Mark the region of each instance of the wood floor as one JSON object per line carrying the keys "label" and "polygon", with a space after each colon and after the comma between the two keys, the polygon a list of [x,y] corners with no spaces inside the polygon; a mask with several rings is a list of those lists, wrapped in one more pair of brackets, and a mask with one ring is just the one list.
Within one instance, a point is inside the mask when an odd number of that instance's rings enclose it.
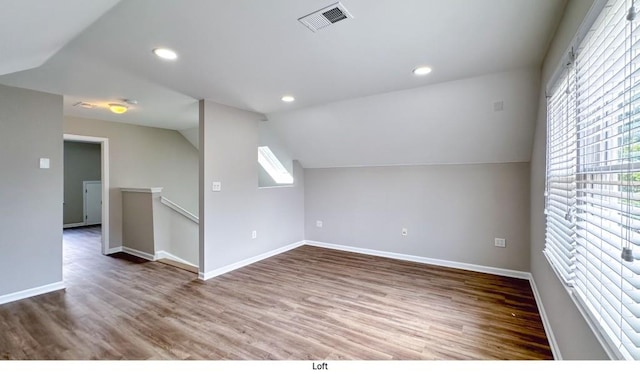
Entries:
{"label": "wood floor", "polygon": [[493,359],[552,359],[551,354],[528,281],[310,247],[299,248],[205,282],[195,279],[195,274],[161,263],[143,261],[127,255],[100,256],[99,228],[65,230],[64,239],[64,275],[68,289],[0,306],[0,359],[193,359],[366,360]]}

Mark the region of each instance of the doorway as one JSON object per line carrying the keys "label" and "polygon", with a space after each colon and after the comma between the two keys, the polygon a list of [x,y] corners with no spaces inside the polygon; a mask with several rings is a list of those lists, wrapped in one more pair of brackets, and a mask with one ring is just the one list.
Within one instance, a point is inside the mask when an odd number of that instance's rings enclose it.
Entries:
{"label": "doorway", "polygon": [[[64,142],[81,143],[87,145],[94,145],[99,148],[99,157],[100,155],[99,167],[100,171],[99,178],[94,177],[85,179],[79,175],[79,180],[75,182],[74,186],[81,182],[80,201],[81,207],[71,209],[68,205],[72,204],[66,192],[64,198],[65,210],[73,211],[77,212],[81,208],[81,215],[77,223],[67,223],[63,226],[66,228],[101,224],[101,253],[105,255],[110,253],[109,248],[109,156],[109,143],[108,138],[95,137],[71,134],[64,134]],[[65,191],[67,188],[65,180]]]}

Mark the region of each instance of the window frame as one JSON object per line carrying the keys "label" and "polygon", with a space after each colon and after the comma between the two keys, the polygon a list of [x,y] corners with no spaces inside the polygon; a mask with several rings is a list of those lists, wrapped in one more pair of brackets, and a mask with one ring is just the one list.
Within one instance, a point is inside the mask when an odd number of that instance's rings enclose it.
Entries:
{"label": "window frame", "polygon": [[[572,52],[578,49],[597,19],[605,8],[608,2],[607,0],[596,0],[572,40],[563,58],[561,58],[557,67],[548,82],[546,93],[547,103],[545,110],[547,117],[545,124],[547,130],[545,140],[545,156],[546,160],[545,171],[545,217],[548,217],[549,196],[550,139],[549,117],[550,113],[549,100],[558,92],[558,88],[563,86],[563,82],[568,76],[567,66],[571,65],[575,56]],[[564,275],[565,272],[557,268],[556,260],[548,253],[546,239],[545,248],[543,252],[552,269],[571,298],[610,358],[615,359],[629,359],[609,337],[606,331],[607,327],[603,327],[599,321],[601,318],[599,313],[590,305],[583,300],[579,290],[575,286],[574,281]],[[575,174],[575,191],[579,191],[578,184],[586,182],[579,180],[580,176],[579,170],[581,164],[576,157],[575,165],[576,169]],[[545,238],[548,234],[548,218],[546,218],[545,227]],[[576,150],[581,149],[577,144],[580,135],[576,135]],[[640,19],[636,19],[637,27],[640,27]],[[598,168],[593,168],[596,173]]]}

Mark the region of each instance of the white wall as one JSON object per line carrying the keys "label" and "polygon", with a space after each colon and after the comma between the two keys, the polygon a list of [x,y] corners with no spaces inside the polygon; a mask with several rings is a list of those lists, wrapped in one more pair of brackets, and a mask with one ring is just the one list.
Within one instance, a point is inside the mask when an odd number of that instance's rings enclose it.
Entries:
{"label": "white wall", "polygon": [[[62,96],[54,95],[0,85],[0,273],[0,296],[62,281],[63,152],[62,109]],[[39,158],[50,158],[50,169],[39,169]]]}
{"label": "white wall", "polygon": [[563,359],[607,359],[608,357],[550,266],[543,254],[545,235],[544,196],[545,183],[546,133],[546,101],[544,94],[548,82],[568,48],[573,37],[592,4],[593,0],[571,0],[568,4],[564,15],[543,65],[541,87],[538,103],[538,115],[531,161],[531,194],[530,198],[531,212],[531,270]]}
{"label": "white wall", "polygon": [[[200,273],[209,273],[222,267],[304,240],[304,179],[302,170],[298,164],[294,164],[295,185],[288,187],[258,189],[257,151],[258,142],[258,124],[264,116],[203,100],[200,104],[200,149],[202,162],[200,166],[200,246]],[[212,181],[222,181],[222,192],[212,192]],[[251,232],[257,230],[258,237],[252,240]]]}
{"label": "white wall", "polygon": [[109,248],[122,246],[122,196],[119,188],[132,188],[163,187],[163,195],[194,214],[198,213],[198,151],[177,131],[73,117],[64,117],[64,134],[73,134],[109,138],[110,194],[110,238]]}
{"label": "white wall", "polygon": [[[305,233],[308,240],[465,263],[527,272],[529,268],[529,163],[496,164],[313,169],[305,169]],[[507,248],[494,248],[494,237],[507,239]],[[322,228],[315,227],[318,219],[324,222]],[[406,237],[401,235],[402,228],[409,229]]]}

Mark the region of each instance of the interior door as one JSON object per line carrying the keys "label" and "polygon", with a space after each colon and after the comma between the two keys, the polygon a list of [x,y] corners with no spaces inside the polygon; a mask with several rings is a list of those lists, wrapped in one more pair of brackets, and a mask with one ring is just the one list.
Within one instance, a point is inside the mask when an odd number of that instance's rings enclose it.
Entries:
{"label": "interior door", "polygon": [[101,181],[84,181],[84,221],[85,225],[90,225],[101,224],[102,214],[102,185]]}

